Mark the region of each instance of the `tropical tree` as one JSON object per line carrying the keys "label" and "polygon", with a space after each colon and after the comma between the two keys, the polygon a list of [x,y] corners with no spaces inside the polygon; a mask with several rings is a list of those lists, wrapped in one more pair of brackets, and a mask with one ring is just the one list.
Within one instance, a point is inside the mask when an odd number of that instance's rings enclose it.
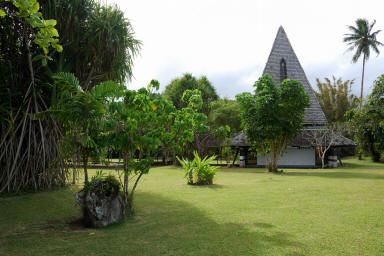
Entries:
{"label": "tropical tree", "polygon": [[201,96],[203,100],[203,103],[201,111],[207,115],[209,112],[209,107],[211,102],[218,99],[218,96],[215,89],[207,78],[207,77],[203,76],[197,79],[190,73],[186,73],[181,77],[176,78],[168,85],[166,87],[163,93],[164,97],[169,100],[172,101],[176,108],[179,109],[186,106],[188,104],[182,100],[182,96],[186,90],[192,90],[196,89],[201,91]]}
{"label": "tropical tree", "polygon": [[347,43],[349,47],[348,50],[352,51],[355,50],[352,60],[355,64],[363,54],[363,62],[361,83],[360,100],[360,107],[362,106],[363,100],[364,75],[365,69],[365,62],[370,58],[371,48],[375,53],[379,54],[380,52],[378,47],[384,45],[376,39],[381,30],[372,31],[376,22],[375,20],[371,23],[366,19],[359,18],[355,22],[355,26],[348,26],[348,30],[351,32],[344,35],[343,41]]}
{"label": "tropical tree", "polygon": [[359,144],[360,147],[368,152],[371,156],[373,161],[376,162],[380,161],[382,153],[384,152],[384,75],[382,75],[376,79],[373,90],[368,99],[368,103],[360,109],[353,109],[347,113],[349,129],[354,131],[355,139]]}
{"label": "tropical tree", "polygon": [[299,81],[285,79],[278,87],[273,81],[270,75],[264,75],[254,84],[255,92],[253,95],[249,93],[243,93],[236,96],[241,106],[241,111],[242,123],[248,139],[258,152],[269,156],[267,169],[271,172],[277,172],[277,162],[284,151],[287,145],[302,129],[305,108],[309,105],[309,97],[305,92],[302,85]]}
{"label": "tropical tree", "polygon": [[50,63],[49,67],[52,73],[63,72],[67,72],[74,73],[79,80],[81,87],[85,90],[89,90],[94,86],[104,81],[110,80],[122,83],[127,79],[129,80],[132,76],[133,59],[139,53],[141,42],[135,38],[135,33],[129,20],[125,18],[124,13],[115,5],[103,5],[99,1],[87,0],[41,0],[44,16],[56,19],[58,23],[57,27],[61,36],[60,40],[65,50],[60,54],[56,54],[52,56],[55,61]]}
{"label": "tropical tree", "polygon": [[153,79],[147,88],[142,88],[136,91],[132,90],[125,90],[123,94],[122,100],[115,102],[109,106],[109,118],[106,129],[108,135],[109,147],[118,152],[120,152],[123,159],[123,187],[124,199],[127,210],[127,214],[133,213],[133,203],[135,190],[143,175],[148,173],[153,160],[153,156],[157,151],[161,144],[161,138],[164,131],[162,120],[164,110],[167,103],[155,93],[159,88],[159,83]]}
{"label": "tropical tree", "polygon": [[229,99],[224,98],[211,102],[210,107],[210,112],[208,116],[208,123],[211,128],[216,128],[228,126],[232,132],[239,132],[241,129],[240,105],[237,101]]}
{"label": "tropical tree", "polygon": [[345,120],[345,113],[351,109],[358,106],[358,99],[355,95],[351,93],[351,88],[354,82],[353,80],[346,80],[344,81],[340,78],[337,79],[333,76],[332,79],[326,78],[322,82],[320,79],[316,79],[317,82],[318,92],[315,92],[318,101],[324,112],[328,122],[332,124],[343,124]]}
{"label": "tropical tree", "polygon": [[61,125],[49,110],[58,96],[52,77],[54,73],[64,71],[73,73],[79,78],[80,86],[88,92],[96,85],[110,79],[121,81],[132,77],[132,61],[140,48],[140,42],[136,40],[130,23],[116,6],[106,6],[92,0],[41,0],[40,4],[35,0],[1,0],[0,5],[0,98],[0,164],[5,171],[0,174],[0,191],[16,191],[22,189],[40,189],[65,184],[67,173],[60,150],[60,144],[63,134]]}
{"label": "tropical tree", "polygon": [[321,160],[322,168],[325,168],[325,158],[326,154],[335,143],[336,138],[337,134],[337,127],[335,126],[330,125],[329,127],[322,127],[318,129],[306,130],[303,134],[306,139],[313,145],[315,146],[318,156]]}
{"label": "tropical tree", "polygon": [[107,116],[106,115],[108,105],[121,96],[123,89],[119,84],[109,81],[99,84],[92,88],[89,92],[82,90],[80,83],[74,75],[69,73],[59,73],[53,76],[57,98],[53,103],[49,110],[62,125],[64,129],[64,135],[63,142],[72,145],[73,147],[66,147],[74,150],[74,154],[79,154],[83,163],[84,173],[84,183],[88,182],[88,161],[91,154],[98,155],[102,152],[103,144],[103,131]]}
{"label": "tropical tree", "polygon": [[14,0],[10,1],[0,1],[0,95],[0,164],[1,168],[0,179],[0,192],[8,191],[9,192],[30,189],[37,190],[65,184],[66,174],[66,169],[60,158],[58,140],[61,136],[59,126],[50,115],[43,119],[36,118],[37,114],[48,109],[50,102],[51,88],[47,84],[47,78],[43,71],[47,63],[51,59],[51,55],[62,50],[62,46],[58,43],[59,39],[55,20],[45,19],[41,12],[39,3],[35,0]]}
{"label": "tropical tree", "polygon": [[167,128],[163,143],[164,147],[171,152],[174,164],[176,164],[176,156],[183,156],[189,152],[187,145],[195,141],[197,133],[206,132],[208,128],[206,124],[207,118],[205,114],[200,113],[204,103],[202,98],[201,91],[196,89],[194,90],[186,90],[182,97],[182,101],[187,105],[180,109],[175,109],[173,113],[170,114],[171,119]]}

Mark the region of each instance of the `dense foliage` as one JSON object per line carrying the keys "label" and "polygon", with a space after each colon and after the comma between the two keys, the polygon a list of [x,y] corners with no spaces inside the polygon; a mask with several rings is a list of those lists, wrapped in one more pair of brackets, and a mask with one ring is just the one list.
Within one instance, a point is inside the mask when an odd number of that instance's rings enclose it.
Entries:
{"label": "dense foliage", "polygon": [[81,154],[87,180],[87,167],[88,157],[92,155],[100,155],[100,151],[103,147],[103,135],[100,131],[109,101],[115,96],[111,92],[117,87],[106,81],[110,79],[121,82],[132,77],[132,60],[140,48],[140,43],[135,37],[130,23],[118,7],[106,5],[90,0],[41,0],[39,4],[36,0],[12,1],[0,1],[0,27],[2,32],[0,36],[0,111],[0,165],[3,169],[0,178],[0,191],[17,191],[21,189],[32,189],[36,190],[66,183],[67,174],[64,159]]}
{"label": "dense foliage", "polygon": [[211,102],[218,99],[218,96],[215,89],[212,85],[210,81],[204,76],[197,79],[191,74],[187,73],[180,77],[176,78],[168,85],[166,87],[163,93],[164,97],[172,102],[175,106],[175,107],[179,109],[186,106],[186,103],[182,99],[183,94],[187,90],[194,90],[196,89],[200,91],[203,100],[202,111],[203,113],[208,114],[209,110],[209,106]]}
{"label": "dense foliage", "polygon": [[351,92],[351,88],[354,82],[353,80],[346,80],[344,81],[340,78],[337,79],[333,76],[332,80],[326,77],[324,82],[319,79],[315,80],[317,81],[318,92],[315,92],[318,101],[326,117],[328,122],[332,124],[343,124],[345,121],[345,113],[353,108],[358,107],[358,100],[356,96]]}
{"label": "dense foliage", "polygon": [[257,150],[259,154],[269,155],[268,162],[268,170],[272,172],[277,171],[277,162],[287,145],[301,130],[304,117],[304,110],[309,104],[309,97],[305,92],[301,83],[297,81],[286,79],[279,86],[275,84],[269,75],[264,75],[254,84],[255,90],[255,94],[245,93],[236,96],[241,106],[241,111],[242,123],[248,139]]}
{"label": "dense foliage", "polygon": [[187,184],[192,185],[208,185],[213,183],[213,179],[217,171],[217,167],[210,165],[215,160],[216,156],[207,156],[202,159],[196,151],[193,154],[194,158],[191,160],[178,158],[178,160],[182,166],[185,172],[185,176],[187,179]]}
{"label": "dense foliage", "polygon": [[97,1],[89,0],[41,0],[42,11],[46,17],[57,19],[57,28],[60,34],[60,42],[62,43],[64,50],[61,54],[56,54],[52,57],[56,60],[48,64],[52,72],[71,72],[77,77],[83,89],[89,90],[94,86],[106,80],[112,80],[121,83],[132,76],[133,59],[138,53],[140,49],[141,43],[135,36],[131,23],[124,17],[124,13],[115,5],[104,5]]}
{"label": "dense foliage", "polygon": [[381,156],[384,151],[384,75],[380,75],[375,82],[372,92],[368,98],[368,103],[361,108],[352,110],[347,114],[349,127],[355,133],[355,139],[363,149],[371,155],[373,161],[376,162],[380,161]]}
{"label": "dense foliage", "polygon": [[86,192],[92,192],[99,196],[100,197],[112,197],[118,195],[118,194],[120,190],[120,183],[118,179],[114,176],[112,175],[105,175],[102,171],[98,171],[95,176],[92,177],[90,181],[85,183],[84,186],[83,190]]}
{"label": "dense foliage", "polygon": [[0,115],[0,192],[8,192],[31,189],[36,190],[64,184],[66,179],[66,171],[59,153],[59,146],[58,141],[61,136],[59,126],[50,116],[40,119],[35,116],[39,113],[46,111],[50,104],[51,88],[49,84],[49,76],[44,72],[47,61],[51,59],[51,54],[61,51],[62,47],[58,43],[58,34],[55,28],[56,21],[45,19],[40,11],[39,3],[35,0],[29,0],[23,1],[14,0],[10,1],[0,1],[1,16],[0,21]]}
{"label": "dense foliage", "polygon": [[231,132],[239,132],[241,129],[240,105],[237,101],[224,98],[225,99],[221,99],[214,101],[210,104],[210,111],[208,117],[208,123],[211,128],[216,129],[222,127],[228,126]]}
{"label": "dense foliage", "polygon": [[88,182],[88,174],[87,170],[88,160],[91,155],[97,155],[101,153],[101,149],[104,147],[103,140],[103,130],[108,106],[122,94],[123,89],[119,84],[109,81],[96,85],[89,91],[85,91],[80,87],[80,83],[74,75],[70,73],[59,73],[53,75],[54,83],[55,98],[49,111],[62,126],[63,132],[62,148],[67,150],[64,153],[66,157],[73,158],[75,162],[78,155],[80,156],[84,169],[85,182]]}

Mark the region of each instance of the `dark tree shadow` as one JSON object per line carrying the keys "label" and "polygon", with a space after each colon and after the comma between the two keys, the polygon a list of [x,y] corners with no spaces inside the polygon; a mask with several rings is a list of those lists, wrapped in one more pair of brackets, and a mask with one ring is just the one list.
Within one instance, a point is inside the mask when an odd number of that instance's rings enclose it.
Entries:
{"label": "dark tree shadow", "polygon": [[[50,220],[29,225],[25,223],[27,228],[20,232],[13,232],[1,237],[3,247],[0,251],[18,255],[168,255],[271,255],[277,251],[281,255],[300,255],[306,251],[304,245],[287,232],[283,232],[271,224],[258,221],[256,217],[248,219],[246,223],[224,223],[215,220],[215,216],[209,216],[199,208],[183,201],[173,200],[151,193],[137,193],[136,202],[136,214],[124,222],[100,229],[73,230],[68,224],[68,219],[56,220]],[[44,215],[45,208],[36,208],[34,214]],[[59,201],[54,201],[49,207],[64,207]],[[73,207],[73,204],[67,203],[66,207]]]}

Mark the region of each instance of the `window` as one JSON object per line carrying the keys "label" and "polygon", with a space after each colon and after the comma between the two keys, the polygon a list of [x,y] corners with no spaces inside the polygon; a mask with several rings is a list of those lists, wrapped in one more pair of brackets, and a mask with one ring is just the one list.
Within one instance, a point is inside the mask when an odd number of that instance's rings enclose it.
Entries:
{"label": "window", "polygon": [[286,62],[283,57],[280,62],[280,80],[281,82],[286,79],[287,79],[287,73]]}

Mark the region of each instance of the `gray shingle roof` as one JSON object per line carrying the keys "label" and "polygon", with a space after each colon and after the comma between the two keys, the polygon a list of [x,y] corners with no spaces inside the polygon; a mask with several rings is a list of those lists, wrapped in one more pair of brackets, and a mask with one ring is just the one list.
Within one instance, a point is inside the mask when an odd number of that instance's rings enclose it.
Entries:
{"label": "gray shingle roof", "polygon": [[317,100],[313,90],[299,61],[282,26],[280,26],[277,34],[271,51],[266,65],[263,73],[271,75],[273,79],[276,83],[280,83],[280,63],[283,58],[286,62],[287,78],[300,81],[303,85],[306,92],[310,98],[310,106],[305,110],[304,125],[325,125],[327,122],[326,118]]}
{"label": "gray shingle roof", "polygon": [[[313,144],[307,136],[302,132],[296,136],[289,145],[293,147],[310,147],[314,146]],[[250,146],[250,145],[244,132],[240,132],[237,134],[235,134],[230,143],[229,146],[236,147],[246,147]],[[357,146],[357,145],[354,141],[339,134],[337,134],[333,136],[335,136],[335,141],[334,139],[333,146],[336,147]]]}

